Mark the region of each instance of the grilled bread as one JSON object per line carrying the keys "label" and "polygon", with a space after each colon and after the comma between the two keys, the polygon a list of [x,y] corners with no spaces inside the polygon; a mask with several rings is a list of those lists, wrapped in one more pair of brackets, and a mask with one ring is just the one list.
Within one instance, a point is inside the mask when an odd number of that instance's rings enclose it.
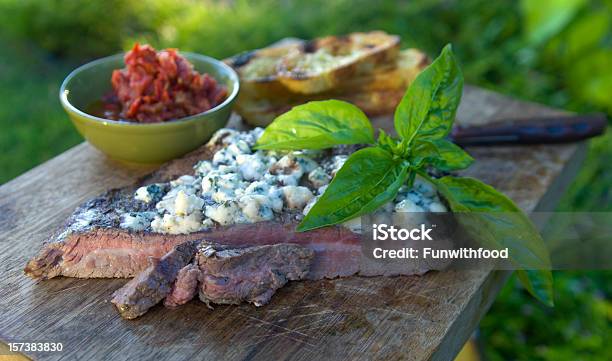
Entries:
{"label": "grilled bread", "polygon": [[294,93],[286,91],[279,91],[275,95],[247,92],[241,92],[235,106],[238,113],[249,123],[256,126],[266,126],[277,116],[297,105],[313,100],[338,99],[350,102],[361,108],[367,114],[372,116],[392,113],[399,102],[409,84],[428,63],[426,55],[415,49],[407,49],[400,52],[395,64],[369,74],[353,78],[332,90],[323,93],[307,95]]}
{"label": "grilled bread", "polygon": [[428,58],[424,53],[416,49],[405,49],[400,52],[392,66],[381,67],[372,73],[353,77],[349,80],[341,84],[331,91],[336,93],[345,92],[358,92],[371,90],[372,91],[384,91],[400,89],[405,90],[418,74],[428,63]]}
{"label": "grilled bread", "polygon": [[240,74],[242,92],[250,95],[269,96],[282,94],[287,91],[303,94],[314,94],[332,90],[353,77],[369,74],[381,69],[395,67],[399,50],[399,37],[379,31],[366,33],[354,33],[343,36],[330,36],[307,41],[296,39],[285,39],[268,47],[240,54],[224,61]]}
{"label": "grilled bread", "polygon": [[410,83],[427,64],[427,56],[415,48],[399,51],[399,37],[379,31],[373,31],[366,33],[354,33],[343,36],[329,36],[307,41],[296,39],[286,39],[262,49],[246,52],[225,60],[227,64],[231,66],[238,72],[241,82],[241,90],[235,106],[238,113],[248,122],[254,125],[264,126],[270,123],[275,117],[297,105],[314,100],[321,100],[333,98],[348,101],[363,109],[369,115],[379,115],[392,112]]}
{"label": "grilled bread", "polygon": [[279,64],[278,75],[280,82],[293,92],[305,94],[314,94],[330,90],[338,86],[351,77],[370,73],[382,66],[395,63],[399,50],[400,37],[379,31],[375,31],[367,33],[354,33],[344,36],[330,36],[317,39],[305,43],[301,51],[292,51],[282,58]]}
{"label": "grilled bread", "polygon": [[261,97],[266,97],[275,96],[285,93],[287,90],[283,84],[278,80],[277,70],[282,59],[290,53],[298,51],[303,48],[305,42],[303,40],[288,38],[264,48],[245,52],[224,60],[224,62],[232,67],[239,75],[241,82],[240,86],[241,88],[240,93],[250,97],[256,96]]}

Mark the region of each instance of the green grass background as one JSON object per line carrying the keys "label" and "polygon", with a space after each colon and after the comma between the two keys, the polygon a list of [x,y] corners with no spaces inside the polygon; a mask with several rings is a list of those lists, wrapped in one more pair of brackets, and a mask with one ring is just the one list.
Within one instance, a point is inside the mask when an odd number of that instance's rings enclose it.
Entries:
{"label": "green grass background", "polygon": [[[0,174],[0,185],[82,141],[70,124],[58,102],[58,86],[71,69],[93,58],[121,51],[137,41],[145,41],[159,47],[176,47],[222,58],[244,50],[260,47],[287,36],[306,37],[379,29],[401,35],[404,46],[419,47],[434,57],[446,43],[452,43],[461,63],[467,82],[519,98],[580,112],[601,111],[612,115],[612,1],[565,0],[517,1],[452,0],[440,1],[307,1],[228,1],[118,0],[96,1],[60,0],[0,0]],[[480,337],[486,357],[491,360],[610,360],[612,309],[609,272],[555,272],[557,307],[550,309],[539,305],[511,280],[481,324]],[[559,205],[560,210],[611,211],[612,135],[608,134],[591,142],[588,156],[578,177]]]}

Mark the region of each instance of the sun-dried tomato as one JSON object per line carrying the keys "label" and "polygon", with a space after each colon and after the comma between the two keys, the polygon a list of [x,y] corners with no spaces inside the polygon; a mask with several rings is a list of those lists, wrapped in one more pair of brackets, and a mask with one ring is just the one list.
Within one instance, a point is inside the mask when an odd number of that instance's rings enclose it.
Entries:
{"label": "sun-dried tomato", "polygon": [[151,46],[136,44],[124,57],[126,68],[114,70],[111,79],[113,93],[105,99],[107,103],[106,109],[119,111],[107,111],[106,114],[113,119],[119,119],[147,123],[168,121],[200,113],[215,107],[227,98],[227,88],[218,84],[216,80],[207,74],[201,74],[194,70],[193,65],[178,53],[176,49],[168,49],[157,52]]}

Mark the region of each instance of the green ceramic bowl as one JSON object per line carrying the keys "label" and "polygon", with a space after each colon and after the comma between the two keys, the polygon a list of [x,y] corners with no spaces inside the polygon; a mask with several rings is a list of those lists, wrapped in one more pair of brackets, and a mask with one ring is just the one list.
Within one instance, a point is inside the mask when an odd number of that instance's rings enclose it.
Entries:
{"label": "green ceramic bowl", "polygon": [[110,82],[112,71],[124,67],[123,53],[96,60],[79,67],[67,76],[60,88],[60,101],[74,125],[82,136],[94,146],[114,159],[136,163],[158,164],[182,155],[205,143],[215,131],[225,126],[231,113],[231,108],[239,90],[239,80],[235,71],[222,62],[206,56],[192,53],[181,52],[181,54],[193,64],[195,69],[201,73],[207,73],[214,77],[219,83],[227,86],[229,95],[223,103],[208,111],[180,119],[158,123],[143,124],[105,119],[86,113],[86,109],[112,89]]}

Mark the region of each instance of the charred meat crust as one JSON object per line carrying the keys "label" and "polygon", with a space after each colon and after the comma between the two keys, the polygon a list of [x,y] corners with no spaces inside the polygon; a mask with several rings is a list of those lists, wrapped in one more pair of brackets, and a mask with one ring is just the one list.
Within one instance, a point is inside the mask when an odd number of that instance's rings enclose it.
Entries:
{"label": "charred meat crust", "polygon": [[[366,276],[421,273],[420,269],[405,267],[397,270],[383,269],[377,262],[372,262],[363,255],[359,235],[341,226],[326,227],[308,232],[296,232],[296,212],[287,211],[274,220],[249,224],[237,224],[194,233],[172,235],[142,231],[132,231],[119,228],[119,209],[130,210],[143,210],[147,207],[154,207],[133,200],[133,192],[138,186],[171,180],[185,174],[193,174],[193,165],[203,159],[210,159],[221,143],[204,146],[180,159],[169,162],[159,170],[143,178],[134,185],[121,189],[114,189],[85,203],[77,209],[55,236],[50,239],[38,255],[29,261],[25,268],[26,274],[33,278],[44,279],[60,276],[87,278],[125,278],[134,277],[149,266],[149,258],[159,259],[174,247],[184,242],[202,239],[230,246],[257,246],[280,243],[290,243],[300,245],[313,250],[316,255],[307,279],[331,278],[358,275]],[[101,216],[83,223],[84,215],[93,210]],[[329,155],[350,153],[355,147],[341,147]]]}
{"label": "charred meat crust", "polygon": [[[141,185],[169,181],[185,174],[193,174],[193,165],[203,159],[210,159],[216,150],[222,146],[221,139],[216,144],[206,145],[182,158],[169,162],[157,171],[143,178],[131,186],[121,189],[114,189],[85,203],[77,209],[55,236],[49,240],[39,254],[28,262],[25,268],[26,274],[33,278],[44,279],[60,276],[87,278],[130,278],[145,270],[149,265],[149,258],[159,259],[177,245],[189,241],[204,239],[230,246],[257,246],[280,243],[290,243],[300,245],[313,250],[316,255],[307,278],[312,279],[343,277],[357,274],[365,276],[420,273],[422,270],[405,267],[398,270],[383,269],[378,263],[372,262],[363,255],[359,235],[341,226],[326,227],[308,232],[296,232],[297,212],[287,211],[275,220],[250,224],[237,224],[194,233],[172,235],[142,231],[125,230],[119,227],[119,210],[146,210],[154,205],[135,201],[133,197],[134,190]],[[356,147],[339,147],[329,155],[348,154]],[[83,223],[84,215],[92,211],[100,215]]]}

